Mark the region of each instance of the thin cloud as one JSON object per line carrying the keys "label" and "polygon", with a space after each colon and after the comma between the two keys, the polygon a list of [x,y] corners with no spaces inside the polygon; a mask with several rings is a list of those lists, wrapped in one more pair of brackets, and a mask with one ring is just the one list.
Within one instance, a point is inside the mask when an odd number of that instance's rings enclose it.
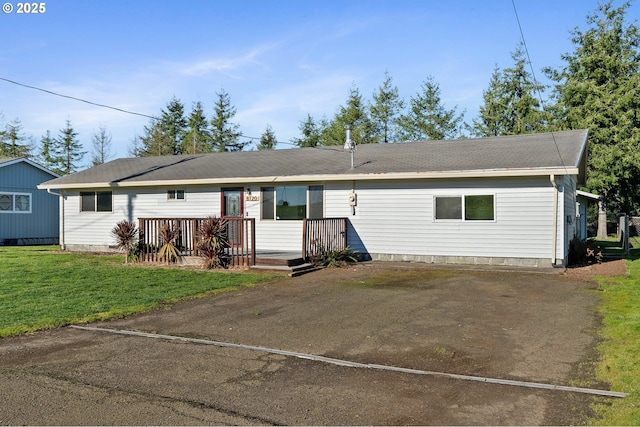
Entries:
{"label": "thin cloud", "polygon": [[204,76],[213,73],[220,73],[231,76],[238,76],[235,72],[244,68],[250,65],[257,65],[266,69],[266,63],[257,59],[275,48],[275,44],[259,46],[240,56],[234,57],[224,57],[205,60],[197,62],[181,69],[179,73],[191,76]]}

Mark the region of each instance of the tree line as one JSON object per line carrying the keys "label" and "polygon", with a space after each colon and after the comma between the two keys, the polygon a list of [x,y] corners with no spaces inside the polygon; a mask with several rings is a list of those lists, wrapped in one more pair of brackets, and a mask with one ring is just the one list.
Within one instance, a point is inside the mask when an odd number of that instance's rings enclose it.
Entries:
{"label": "tree line", "polygon": [[[587,28],[570,31],[573,51],[560,56],[564,64],[557,68],[545,67],[542,72],[553,82],[549,87],[538,84],[529,69],[524,44],[517,45],[512,55],[513,64],[506,68],[495,67],[483,93],[478,115],[469,123],[464,121],[464,112],[444,104],[438,82],[430,75],[423,81],[418,92],[407,101],[401,98],[391,76],[385,71],[383,82],[366,101],[354,83],[349,90],[344,104],[339,106],[332,117],[313,118],[309,113],[299,124],[299,136],[289,143],[299,147],[344,145],[346,124],[352,125],[352,139],[358,144],[484,137],[584,128],[589,129],[589,154],[587,190],[605,197],[610,210],[634,213],[640,211],[640,38],[637,24],[626,19],[629,1],[616,8],[609,0],[587,16]],[[201,101],[194,103],[189,114],[180,100],[174,97],[134,140],[129,153],[134,156],[172,155],[245,150],[255,139],[244,136],[234,119],[236,110],[227,91],[216,92],[212,117],[207,118]],[[48,133],[42,137],[36,158],[62,175],[77,170],[84,154],[71,125],[69,121],[54,139]],[[0,155],[31,155],[35,144],[24,137],[19,121],[15,120],[0,130]],[[93,137],[92,164],[98,164],[109,159],[110,134],[102,127]],[[258,149],[275,149],[278,143],[274,130],[268,125],[256,144]]]}

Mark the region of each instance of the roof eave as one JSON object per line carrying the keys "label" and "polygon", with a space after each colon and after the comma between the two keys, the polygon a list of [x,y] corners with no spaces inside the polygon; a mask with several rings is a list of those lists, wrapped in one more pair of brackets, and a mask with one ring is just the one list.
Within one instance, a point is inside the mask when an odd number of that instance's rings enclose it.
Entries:
{"label": "roof eave", "polygon": [[520,177],[558,175],[577,175],[581,172],[579,167],[552,167],[548,168],[522,169],[504,169],[460,171],[416,172],[405,172],[360,174],[356,173],[307,175],[275,176],[244,177],[168,180],[133,181],[125,182],[98,182],[65,184],[45,183],[38,185],[38,189],[84,189],[107,188],[142,187],[209,185],[229,185],[259,183],[321,182],[342,181],[403,180],[437,179],[472,178],[488,178]]}

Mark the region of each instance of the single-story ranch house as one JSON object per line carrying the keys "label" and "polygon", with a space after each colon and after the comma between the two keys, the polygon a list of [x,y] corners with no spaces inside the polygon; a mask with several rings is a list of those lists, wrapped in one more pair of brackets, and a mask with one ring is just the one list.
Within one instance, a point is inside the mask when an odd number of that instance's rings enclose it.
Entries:
{"label": "single-story ranch house", "polygon": [[250,218],[254,225],[256,251],[300,251],[303,246],[303,221],[314,218],[346,218],[348,245],[370,259],[454,263],[542,266],[563,266],[567,259],[569,242],[577,232],[578,217],[577,188],[585,182],[588,132],[584,130],[473,139],[357,145],[352,168],[349,152],[340,147],[326,147],[119,159],[43,183],[38,187],[61,194],[61,244],[65,250],[109,250],[115,243],[110,230],[121,220],[137,221],[141,218],[199,218],[218,216]]}
{"label": "single-story ranch house", "polygon": [[47,193],[45,190],[38,190],[37,186],[43,182],[58,177],[58,175],[33,161],[26,158],[6,157],[0,159],[0,245],[58,244],[59,222],[59,197]]}

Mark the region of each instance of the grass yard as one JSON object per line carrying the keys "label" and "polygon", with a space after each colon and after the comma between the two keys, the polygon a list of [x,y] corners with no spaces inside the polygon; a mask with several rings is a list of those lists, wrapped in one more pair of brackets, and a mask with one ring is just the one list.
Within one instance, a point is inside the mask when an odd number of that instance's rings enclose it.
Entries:
{"label": "grass yard", "polygon": [[0,337],[4,337],[74,323],[108,319],[150,310],[162,304],[226,289],[255,284],[273,277],[272,275],[207,271],[134,265],[124,265],[124,255],[94,255],[60,252],[57,246],[42,247],[0,247]]}
{"label": "grass yard", "polygon": [[604,340],[600,347],[600,359],[597,369],[598,378],[611,384],[613,390],[623,391],[629,394],[627,398],[612,400],[596,406],[596,412],[600,418],[592,420],[592,424],[611,425],[640,425],[640,242],[637,238],[631,242],[633,248],[627,263],[629,273],[627,277],[598,277],[601,290],[602,301],[599,311],[603,318],[604,325],[599,334]]}

